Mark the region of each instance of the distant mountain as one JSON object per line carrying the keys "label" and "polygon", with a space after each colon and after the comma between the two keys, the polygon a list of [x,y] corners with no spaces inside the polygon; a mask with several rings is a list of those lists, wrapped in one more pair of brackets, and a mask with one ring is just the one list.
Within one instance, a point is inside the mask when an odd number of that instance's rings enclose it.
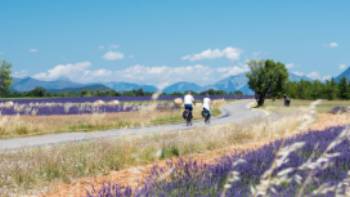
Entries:
{"label": "distant mountain", "polygon": [[245,92],[243,93],[247,93],[246,88],[245,86],[247,85],[248,81],[248,80],[245,74],[238,74],[240,75],[230,76],[228,77],[219,81],[212,85],[210,85],[204,88],[207,90],[209,89],[222,90],[226,92],[232,92],[240,90],[240,91],[244,90]]}
{"label": "distant mountain", "polygon": [[253,90],[249,88],[248,84],[245,85],[238,90],[240,91],[245,95],[254,95],[254,91]]}
{"label": "distant mountain", "polygon": [[[252,95],[255,93],[249,88],[248,83],[248,78],[247,78],[245,73],[243,73],[238,75],[230,76],[215,83],[202,87],[194,83],[186,82],[179,82],[171,85],[167,87],[163,90],[165,93],[170,93],[179,92],[183,93],[189,90],[196,92],[200,92],[211,89],[220,90],[227,92],[231,92],[240,91],[244,94],[247,95]],[[307,80],[311,80],[311,79],[305,76],[301,76],[291,73],[289,75],[290,80],[293,81]]]}
{"label": "distant mountain", "polygon": [[48,89],[49,92],[54,93],[74,92],[81,92],[85,90],[93,91],[97,91],[97,90],[101,91],[105,91],[112,90],[112,89],[102,84],[88,84],[86,85],[82,85],[84,86],[73,88],[75,87],[70,88],[56,89]]}
{"label": "distant mountain", "polygon": [[188,82],[182,81],[184,82],[178,82],[169,86],[168,86],[165,88],[164,88],[163,92],[167,93],[169,93],[167,94],[176,92],[183,93],[190,90],[191,91],[197,92],[201,92],[203,89],[203,88],[195,83]]}
{"label": "distant mountain", "polygon": [[129,91],[134,90],[141,89],[145,92],[156,92],[157,90],[158,89],[154,86],[150,85],[141,85],[133,83],[121,82],[109,82],[111,83],[106,83],[105,85],[110,88],[116,91],[121,92]]}
{"label": "distant mountain", "polygon": [[84,86],[85,85],[73,82],[72,82],[66,79],[60,79],[52,81],[45,81],[39,80],[29,77],[21,79],[17,78],[14,78],[13,83],[11,89],[21,92],[28,91],[32,90],[37,87],[42,87],[48,90],[53,89],[59,89],[72,88],[76,88]]}
{"label": "distant mountain", "polygon": [[[80,92],[83,90],[114,90],[120,92],[142,89],[146,92],[153,92],[157,91],[157,87],[150,85],[144,85],[132,83],[122,82],[113,82],[102,84],[97,83],[91,84],[82,84],[73,82],[68,79],[61,78],[53,81],[44,81],[36,79],[29,77],[21,79],[19,78],[13,78],[13,83],[11,89],[21,92],[28,91],[32,90],[37,87],[42,87],[51,92],[73,92],[75,91]],[[227,92],[241,91],[244,94],[248,95],[252,95],[253,91],[248,87],[248,80],[245,73],[237,75],[228,77],[217,82],[213,84],[209,85],[203,87],[195,83],[189,82],[184,81],[175,83],[166,87],[163,92],[167,93],[171,93],[178,92],[183,93],[189,90],[196,92],[200,92],[211,89],[220,90]],[[312,80],[308,77],[290,73],[289,78],[291,81]],[[350,68],[337,77],[338,78],[347,77],[350,81]]]}
{"label": "distant mountain", "polygon": [[198,93],[209,89],[222,90],[226,92],[232,92],[240,90],[241,91],[245,94],[251,94],[252,91],[248,88],[247,83],[248,79],[246,78],[245,74],[239,74],[241,75],[231,76],[229,77],[219,81],[213,84],[209,85],[203,87],[195,83],[188,82],[182,81],[184,82],[178,82],[167,87],[162,91],[166,93],[171,93],[178,92],[183,93],[190,90]]}
{"label": "distant mountain", "polygon": [[342,78],[346,78],[349,82],[350,80],[350,67],[347,69],[335,78],[336,81],[340,81]]}

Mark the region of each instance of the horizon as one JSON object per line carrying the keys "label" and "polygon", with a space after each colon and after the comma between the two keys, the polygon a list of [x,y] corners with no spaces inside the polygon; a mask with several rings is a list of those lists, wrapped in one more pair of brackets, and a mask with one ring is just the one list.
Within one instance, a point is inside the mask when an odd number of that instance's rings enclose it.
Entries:
{"label": "horizon", "polygon": [[[83,83],[77,82],[72,80],[67,77],[62,77],[64,76],[54,79],[48,80],[42,79],[38,79],[34,77],[30,76],[18,77],[14,77],[13,75],[13,78],[20,80],[30,79],[34,79],[40,81],[48,82],[61,81],[71,82],[83,85],[96,84],[100,84],[105,85],[111,83],[119,83],[132,84],[149,86],[153,86],[160,90],[176,84],[183,83],[191,83],[199,86],[205,88],[214,84],[221,81],[226,80],[233,77],[242,76],[249,72],[242,72],[244,73],[239,73],[235,75],[231,75],[221,79],[217,79],[217,80],[210,84],[199,84],[195,82],[187,81],[176,81],[172,83],[165,86],[160,87],[155,84],[147,83],[141,83],[125,81],[116,81],[96,82],[87,82]],[[292,74],[295,77],[301,77],[301,78],[305,77],[306,80],[314,80],[303,75],[298,75],[298,73],[289,73],[289,78]],[[334,78],[336,77],[331,77]]]}
{"label": "horizon", "polygon": [[350,27],[344,25],[349,14],[346,9],[350,3],[344,0],[339,3],[308,1],[296,1],[285,3],[270,0],[262,2],[242,1],[200,2],[190,1],[165,2],[161,1],[143,2],[97,1],[81,3],[64,1],[56,2],[22,2],[16,1],[2,1],[2,7],[6,8],[0,15],[0,21],[3,27],[0,50],[0,58],[13,63],[14,78],[29,77],[50,82],[63,77],[78,83],[92,83],[123,82],[154,85],[160,88],[183,80],[206,86],[226,77],[237,75],[249,71],[246,62],[251,59],[273,59],[285,63],[290,73],[314,79],[323,80],[337,76],[348,68],[350,59],[347,55],[350,45],[346,38],[350,31]]}

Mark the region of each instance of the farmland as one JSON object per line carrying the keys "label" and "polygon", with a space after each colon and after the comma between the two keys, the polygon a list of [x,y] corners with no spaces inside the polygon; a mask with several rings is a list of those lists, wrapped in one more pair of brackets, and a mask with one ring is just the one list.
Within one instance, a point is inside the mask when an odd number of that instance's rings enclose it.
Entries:
{"label": "farmland", "polygon": [[[87,142],[46,147],[23,150],[15,153],[1,154],[2,161],[7,161],[0,167],[2,172],[7,172],[2,175],[6,178],[2,185],[5,191],[14,189],[15,188],[27,190],[31,188],[41,188],[45,190],[47,183],[51,183],[59,181],[70,182],[77,178],[87,176],[94,176],[108,173],[112,170],[120,170],[132,166],[150,164],[156,161],[162,160],[176,156],[183,156],[201,153],[229,146],[243,144],[249,141],[253,142],[257,140],[280,136],[275,134],[278,128],[288,127],[292,129],[289,132],[293,133],[295,128],[299,125],[301,119],[287,117],[277,123],[273,124],[274,120],[272,117],[267,123],[264,119],[256,119],[257,124],[248,127],[241,124],[237,125],[232,123],[225,125],[219,125],[211,127],[199,128],[195,127],[185,132],[168,133],[126,137],[119,139],[109,139],[99,140],[95,142]],[[264,131],[269,131],[269,135],[265,135]]]}
{"label": "farmland", "polygon": [[171,1],[59,1],[0,1],[0,22],[1,26],[0,43],[0,197],[344,197],[350,197],[350,82],[349,1],[200,1],[183,0]]}
{"label": "farmland", "polygon": [[[172,101],[175,97],[162,97],[160,101],[152,101],[152,97],[108,97],[102,98],[97,97],[93,98],[68,98],[56,99],[52,98],[48,99],[29,99],[3,100],[0,104],[0,110],[2,115],[0,119],[0,138],[5,138],[53,133],[72,132],[82,131],[85,132],[96,130],[101,130],[138,127],[171,123],[175,123],[181,121],[181,111],[179,106],[174,105]],[[215,116],[219,114],[220,102],[214,102],[214,107],[213,111]],[[197,108],[195,118],[200,118],[200,106]],[[223,97],[217,97],[218,101]],[[226,97],[229,99],[234,97]]]}
{"label": "farmland", "polygon": [[[269,112],[267,117],[256,118],[252,120],[255,124],[235,123],[229,123],[214,125],[210,127],[196,127],[179,132],[133,136],[114,139],[101,139],[94,141],[25,149],[13,152],[1,152],[1,172],[0,192],[6,196],[14,192],[21,194],[39,194],[65,196],[70,194],[85,195],[88,190],[93,197],[100,191],[106,195],[113,190],[119,192],[125,196],[129,196],[129,192],[142,195],[147,194],[172,194],[176,196],[190,193],[196,196],[203,194],[227,193],[227,196],[238,191],[246,195],[259,191],[261,180],[269,170],[275,160],[275,153],[302,142],[304,146],[291,153],[292,158],[299,156],[301,152],[308,152],[301,158],[307,160],[312,151],[322,152],[337,136],[345,130],[345,126],[336,126],[350,124],[350,117],[346,114],[331,114],[318,111],[320,106],[327,105],[330,109],[342,103],[324,101],[320,102],[310,101],[295,101],[291,107],[286,109],[281,105],[281,101],[267,101],[267,106],[263,109]],[[93,120],[105,124],[109,117],[113,122],[120,114],[122,119],[134,118],[136,122],[144,121],[145,125],[136,125],[140,127],[147,125],[145,119],[151,116],[149,124],[165,124],[173,121],[171,117],[180,116],[179,110],[172,111],[156,109],[160,103],[170,104],[165,101],[157,102],[157,105],[150,105],[150,101],[136,103],[148,106],[137,111],[113,113],[69,115],[33,116],[19,116],[33,119],[28,121],[46,122],[52,126],[61,118],[66,118],[65,121],[81,118],[81,121]],[[303,180],[309,171],[297,171],[299,166],[305,161],[297,158],[276,170],[268,177],[272,178],[290,167],[297,169],[291,172],[287,175],[296,176],[296,172],[301,173]],[[284,192],[272,179],[267,193],[272,194],[273,190]],[[289,184],[297,184],[284,176],[287,180],[283,184],[294,188],[293,192],[299,191],[302,186],[298,189]],[[138,165],[141,169],[142,175],[127,170]],[[217,100],[217,107],[224,105],[232,105],[232,102],[225,102]],[[318,139],[322,147],[319,151],[312,142]],[[303,185],[306,194],[313,192]],[[167,181],[158,180],[159,176],[164,176]],[[239,174],[239,179],[230,177]],[[47,118],[52,118],[53,122],[49,122]],[[118,175],[125,171],[127,175]],[[338,151],[348,151],[342,148]],[[132,176],[139,181],[133,181]],[[208,190],[201,190],[204,186]],[[86,177],[95,177],[90,179]]]}
{"label": "farmland", "polygon": [[[115,184],[106,184],[97,192],[99,196],[131,196],[132,192],[135,196],[146,196],[150,195],[163,196],[215,196],[218,194],[225,196],[261,196],[303,196],[320,195],[331,196],[336,195],[349,196],[350,166],[350,132],[349,128],[343,127],[333,127],[320,131],[311,131],[305,134],[299,135],[293,137],[275,141],[256,150],[242,154],[222,157],[217,163],[208,165],[194,161],[189,161],[179,160],[175,162],[170,162],[164,167],[157,167],[153,168],[150,176],[144,186],[135,191],[130,188],[123,188]],[[169,181],[164,181],[160,178],[165,174],[171,169],[167,178]],[[91,193],[87,196],[96,196]]]}

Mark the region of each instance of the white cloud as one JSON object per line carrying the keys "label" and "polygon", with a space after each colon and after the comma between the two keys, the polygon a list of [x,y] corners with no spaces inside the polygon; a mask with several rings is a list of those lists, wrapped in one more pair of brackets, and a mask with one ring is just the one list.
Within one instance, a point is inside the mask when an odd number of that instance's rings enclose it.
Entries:
{"label": "white cloud", "polygon": [[109,49],[107,48],[112,49],[116,49],[120,47],[120,45],[116,44],[112,44],[108,46],[107,44],[107,46],[103,45],[99,45],[98,48],[100,50]]}
{"label": "white cloud", "polygon": [[322,78],[320,74],[318,72],[314,71],[309,73],[306,75],[306,76],[310,78],[315,80],[320,79]]}
{"label": "white cloud", "polygon": [[344,70],[348,68],[348,65],[344,64],[340,64],[338,68],[340,69],[338,70]]}
{"label": "white cloud", "polygon": [[302,72],[298,71],[293,71],[292,73],[298,76],[304,76],[306,75]]}
{"label": "white cloud", "polygon": [[27,51],[30,53],[35,53],[39,52],[39,50],[35,48],[31,48]]}
{"label": "white cloud", "polygon": [[18,78],[23,78],[28,76],[29,75],[27,71],[23,70],[19,70],[21,71],[16,71],[13,73],[13,77]]}
{"label": "white cloud", "polygon": [[329,48],[336,48],[340,45],[336,42],[330,42],[328,45]]}
{"label": "white cloud", "polygon": [[136,65],[119,70],[115,71],[112,75],[119,76],[118,81],[130,81],[140,83],[147,83],[156,84],[159,88],[163,84],[169,84],[174,83],[180,81],[188,81],[197,83],[202,85],[206,85],[217,81],[220,79],[227,77],[231,75],[236,75],[247,71],[248,68],[245,66],[234,66],[214,67],[198,64],[193,65],[183,66],[152,66]]}
{"label": "white cloud", "polygon": [[106,52],[103,56],[103,60],[104,59],[108,61],[113,61],[120,60],[124,58],[124,54],[120,52],[114,51],[110,51]]}
{"label": "white cloud", "polygon": [[289,69],[296,67],[294,66],[296,65],[292,63],[288,63],[287,65],[286,63],[286,68]]}
{"label": "white cloud", "polygon": [[313,80],[319,80],[323,81],[327,80],[331,78],[331,76],[327,75],[326,76],[322,76],[319,72],[315,71],[309,72],[311,73],[306,73],[298,71],[293,71],[292,73],[298,76],[302,77],[304,76],[309,78]]}
{"label": "white cloud", "polygon": [[85,62],[80,62],[72,64],[73,63],[67,64],[59,64],[50,69],[46,72],[42,72],[34,75],[34,79],[35,78],[48,81],[57,79],[63,77],[67,78],[73,81],[80,82],[88,82],[93,81],[97,79],[102,76],[107,75],[108,71],[104,69],[92,70],[90,68],[92,64],[88,61],[83,61]]}
{"label": "white cloud", "polygon": [[207,59],[213,59],[224,58],[228,59],[232,61],[235,61],[239,59],[241,54],[241,49],[237,48],[229,47],[227,47],[221,50],[219,49],[208,49],[196,54],[186,55],[182,57],[182,60],[197,61]]}
{"label": "white cloud", "polygon": [[218,80],[231,75],[236,75],[248,71],[248,66],[231,66],[213,67],[199,64],[183,66],[155,66],[135,65],[116,70],[111,70],[102,68],[100,69],[93,69],[90,62],[86,61],[72,64],[63,64],[57,65],[45,72],[34,75],[34,78],[45,80],[52,80],[63,77],[67,78],[73,81],[82,83],[93,82],[99,82],[122,81],[156,85],[160,87],[180,81],[188,81],[197,83],[203,85],[209,84],[218,81]]}

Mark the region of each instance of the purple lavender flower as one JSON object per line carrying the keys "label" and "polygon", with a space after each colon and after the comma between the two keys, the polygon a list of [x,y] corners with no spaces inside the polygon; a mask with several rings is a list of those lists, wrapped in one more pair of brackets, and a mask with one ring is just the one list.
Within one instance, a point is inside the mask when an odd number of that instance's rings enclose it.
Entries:
{"label": "purple lavender flower", "polygon": [[[239,179],[233,182],[228,189],[225,189],[225,196],[252,196],[252,188],[260,183],[262,175],[270,168],[275,159],[275,152],[279,149],[293,144],[297,142],[302,142],[305,144],[301,148],[293,152],[289,153],[285,163],[273,170],[271,179],[285,173],[291,179],[274,186],[267,189],[268,196],[296,196],[304,186],[303,196],[335,196],[335,190],[326,190],[322,193],[316,193],[322,184],[334,188],[345,180],[350,180],[348,173],[350,169],[350,144],[349,140],[344,140],[329,149],[331,143],[338,139],[339,135],[345,131],[345,127],[335,127],[320,131],[313,131],[286,139],[285,141],[278,140],[259,149],[245,154],[226,156],[220,159],[217,163],[208,165],[199,163],[195,161],[188,161],[180,160],[176,162],[168,162],[167,167],[160,167],[156,166],[152,169],[150,177],[146,178],[146,183],[140,188],[133,191],[129,188],[123,190],[122,196],[127,196],[132,194],[139,197],[144,196],[221,196],[228,178],[230,172],[234,171],[239,173]],[[322,168],[316,168],[312,170],[305,170],[300,167],[307,162],[314,162],[319,160],[328,150],[329,154],[334,156],[329,159],[329,163]],[[303,185],[311,172],[313,176],[311,180],[307,185]],[[111,186],[103,186],[100,191],[107,193]],[[237,162],[239,165],[231,165],[238,160],[243,160],[247,162]],[[165,174],[169,175],[165,178],[161,178]],[[342,194],[343,190],[339,190],[338,193]]]}

